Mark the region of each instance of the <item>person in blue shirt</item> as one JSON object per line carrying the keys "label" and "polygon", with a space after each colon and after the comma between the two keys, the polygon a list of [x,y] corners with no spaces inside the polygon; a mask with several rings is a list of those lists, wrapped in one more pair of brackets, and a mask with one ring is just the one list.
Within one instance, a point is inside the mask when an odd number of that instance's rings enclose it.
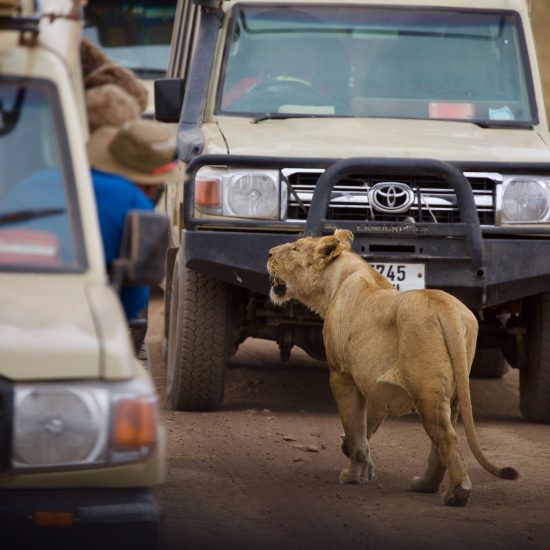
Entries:
{"label": "person in blue shirt", "polygon": [[[115,174],[92,169],[92,178],[106,263],[109,269],[113,260],[119,256],[120,247],[122,239],[124,224],[127,212],[134,209],[147,210],[153,210],[153,202],[137,186],[125,178]],[[120,289],[121,300],[126,316],[129,321],[135,318],[147,304],[149,300],[149,288],[141,286],[125,286]]]}
{"label": "person in blue shirt", "polygon": [[[172,129],[155,121],[136,119],[119,128],[111,126],[103,126],[91,134],[87,148],[92,169],[91,174],[96,199],[99,222],[107,266],[108,270],[113,260],[119,256],[125,220],[128,212],[135,209],[150,210],[154,208],[154,197],[158,194],[159,186],[164,183],[182,178],[181,164],[175,160],[175,135]],[[128,322],[134,319],[147,307],[150,291],[148,287],[134,286],[128,286],[120,288],[120,297]]]}

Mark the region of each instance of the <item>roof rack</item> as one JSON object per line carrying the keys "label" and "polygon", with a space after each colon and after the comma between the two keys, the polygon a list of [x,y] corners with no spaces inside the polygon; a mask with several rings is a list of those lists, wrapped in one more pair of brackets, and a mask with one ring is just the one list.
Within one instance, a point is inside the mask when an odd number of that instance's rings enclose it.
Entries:
{"label": "roof rack", "polygon": [[31,33],[35,35],[39,33],[39,22],[40,18],[38,13],[33,13],[36,9],[36,4],[27,0],[0,0],[0,31],[19,31],[25,33]]}
{"label": "roof rack", "polygon": [[0,16],[0,30],[17,31],[28,33],[29,32],[36,35],[39,33],[39,29],[40,17],[34,16],[21,16],[16,15],[12,16]]}
{"label": "roof rack", "polygon": [[88,0],[43,0],[37,4],[35,0],[0,0],[0,30],[25,32],[36,35],[40,33],[40,26],[41,20],[45,19],[53,22],[58,19],[82,21],[82,10]]}

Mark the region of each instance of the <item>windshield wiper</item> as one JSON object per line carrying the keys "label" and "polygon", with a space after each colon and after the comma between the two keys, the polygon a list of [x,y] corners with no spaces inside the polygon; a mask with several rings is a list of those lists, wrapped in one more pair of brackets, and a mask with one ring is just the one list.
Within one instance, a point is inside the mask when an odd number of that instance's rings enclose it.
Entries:
{"label": "windshield wiper", "polygon": [[493,121],[457,120],[460,122],[470,122],[482,128],[487,129],[496,129],[500,128],[505,129],[533,129],[533,125],[528,122],[506,121]]}
{"label": "windshield wiper", "polygon": [[22,210],[1,214],[0,215],[0,225],[7,225],[31,220],[35,219],[63,214],[66,210],[63,208],[44,208],[40,209],[32,209]]}
{"label": "windshield wiper", "polygon": [[331,116],[335,115],[315,114],[279,113],[277,112],[268,112],[257,115],[253,118],[252,123],[257,123],[265,120],[269,120],[274,119],[281,120],[293,118],[319,118]]}

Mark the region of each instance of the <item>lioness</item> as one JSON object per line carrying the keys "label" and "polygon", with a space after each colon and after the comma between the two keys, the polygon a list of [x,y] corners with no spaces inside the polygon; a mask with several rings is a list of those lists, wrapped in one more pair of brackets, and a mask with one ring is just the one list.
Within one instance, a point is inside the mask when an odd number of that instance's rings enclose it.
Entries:
{"label": "lioness", "polygon": [[274,304],[282,304],[294,297],[324,318],[323,335],[330,372],[330,385],[337,404],[345,434],[341,449],[350,460],[350,466],[340,473],[340,483],[362,483],[375,477],[368,442],[387,415],[400,415],[416,409],[433,444],[424,474],[412,479],[412,490],[422,492],[437,492],[447,469],[451,478],[443,500],[446,505],[463,506],[469,501],[471,484],[454,429],[460,409],[469,445],[478,462],[493,475],[505,479],[516,479],[519,473],[513,468],[499,468],[489,461],[481,451],[475,432],[469,386],[469,372],[475,352],[478,324],[474,315],[458,299],[440,290],[415,290],[400,292],[382,275],[351,249],[353,234],[347,230],[336,230],[332,236],[301,238],[294,242],[272,248],[269,252],[268,269],[272,282],[270,297]]}

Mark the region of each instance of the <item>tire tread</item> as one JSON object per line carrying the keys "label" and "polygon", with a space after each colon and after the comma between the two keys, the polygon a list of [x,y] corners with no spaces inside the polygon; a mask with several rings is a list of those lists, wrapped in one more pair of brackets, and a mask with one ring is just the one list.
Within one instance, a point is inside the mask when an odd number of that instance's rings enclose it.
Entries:
{"label": "tire tread", "polygon": [[171,405],[175,410],[203,411],[216,409],[222,401],[227,357],[228,290],[226,285],[201,273],[184,268],[185,272],[178,310],[180,317],[179,330],[180,334],[176,334],[174,365],[174,379],[171,388],[167,388]]}

